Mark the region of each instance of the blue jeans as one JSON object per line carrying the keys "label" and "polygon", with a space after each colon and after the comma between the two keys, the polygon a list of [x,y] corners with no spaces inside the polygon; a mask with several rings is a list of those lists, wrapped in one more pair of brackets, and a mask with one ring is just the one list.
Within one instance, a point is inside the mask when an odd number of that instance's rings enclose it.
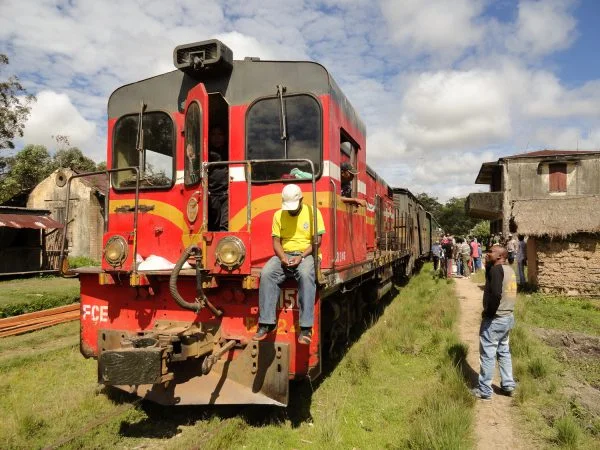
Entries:
{"label": "blue jeans", "polygon": [[515,388],[515,383],[512,373],[512,363],[509,345],[509,332],[514,326],[514,317],[512,314],[508,316],[496,317],[492,319],[483,318],[480,329],[480,358],[479,389],[482,395],[487,396],[492,396],[492,379],[494,374],[496,357],[498,360],[501,379],[501,388],[507,390],[511,390]]}
{"label": "blue jeans", "polygon": [[289,268],[283,266],[279,257],[274,256],[266,263],[261,272],[259,290],[259,324],[272,325],[276,324],[276,308],[280,295],[280,284],[288,278],[293,278],[297,280],[298,284],[299,322],[300,327],[312,327],[314,318],[314,306],[315,302],[316,288],[313,256],[309,255],[296,267]]}
{"label": "blue jeans", "polygon": [[518,268],[519,284],[523,284],[527,282],[526,281],[524,273],[524,262],[522,261],[517,262]]}
{"label": "blue jeans", "polygon": [[481,269],[481,258],[477,257],[478,258],[473,258],[473,263],[474,271],[477,271]]}

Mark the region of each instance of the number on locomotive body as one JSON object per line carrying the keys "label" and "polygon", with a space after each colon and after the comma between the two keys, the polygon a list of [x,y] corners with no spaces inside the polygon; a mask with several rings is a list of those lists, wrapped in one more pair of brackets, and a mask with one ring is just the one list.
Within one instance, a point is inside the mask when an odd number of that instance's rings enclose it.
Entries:
{"label": "number on locomotive body", "polygon": [[285,288],[281,290],[278,305],[279,309],[293,309],[298,308],[298,304],[297,299],[298,290],[294,288]]}

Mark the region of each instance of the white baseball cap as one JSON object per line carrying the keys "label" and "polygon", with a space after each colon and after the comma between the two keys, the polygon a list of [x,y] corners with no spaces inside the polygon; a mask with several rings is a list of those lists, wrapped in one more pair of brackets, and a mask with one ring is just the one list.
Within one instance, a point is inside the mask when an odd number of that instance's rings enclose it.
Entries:
{"label": "white baseball cap", "polygon": [[288,184],[283,188],[282,193],[282,209],[284,210],[293,211],[297,209],[300,201],[302,198],[302,192],[299,186],[295,184]]}

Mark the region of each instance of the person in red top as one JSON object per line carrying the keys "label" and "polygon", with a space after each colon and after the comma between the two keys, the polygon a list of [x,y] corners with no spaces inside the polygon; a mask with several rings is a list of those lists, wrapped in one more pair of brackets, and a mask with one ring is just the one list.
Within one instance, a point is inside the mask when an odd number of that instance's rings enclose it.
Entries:
{"label": "person in red top", "polygon": [[470,244],[471,250],[471,260],[472,268],[475,273],[480,266],[480,264],[479,249],[477,239],[475,238],[474,237]]}

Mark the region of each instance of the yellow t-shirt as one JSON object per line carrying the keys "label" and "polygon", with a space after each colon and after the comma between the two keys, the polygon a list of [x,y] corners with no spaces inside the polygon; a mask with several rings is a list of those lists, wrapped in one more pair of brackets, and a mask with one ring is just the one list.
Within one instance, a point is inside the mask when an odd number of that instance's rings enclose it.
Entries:
{"label": "yellow t-shirt", "polygon": [[[279,210],[274,214],[272,226],[272,236],[281,238],[283,250],[288,253],[293,252],[302,252],[310,246],[313,233],[313,214],[312,207],[308,205],[303,205],[301,210],[297,216],[290,215],[288,211]],[[318,230],[317,234],[321,235],[325,233],[325,228],[322,215],[317,207],[317,224]]]}

